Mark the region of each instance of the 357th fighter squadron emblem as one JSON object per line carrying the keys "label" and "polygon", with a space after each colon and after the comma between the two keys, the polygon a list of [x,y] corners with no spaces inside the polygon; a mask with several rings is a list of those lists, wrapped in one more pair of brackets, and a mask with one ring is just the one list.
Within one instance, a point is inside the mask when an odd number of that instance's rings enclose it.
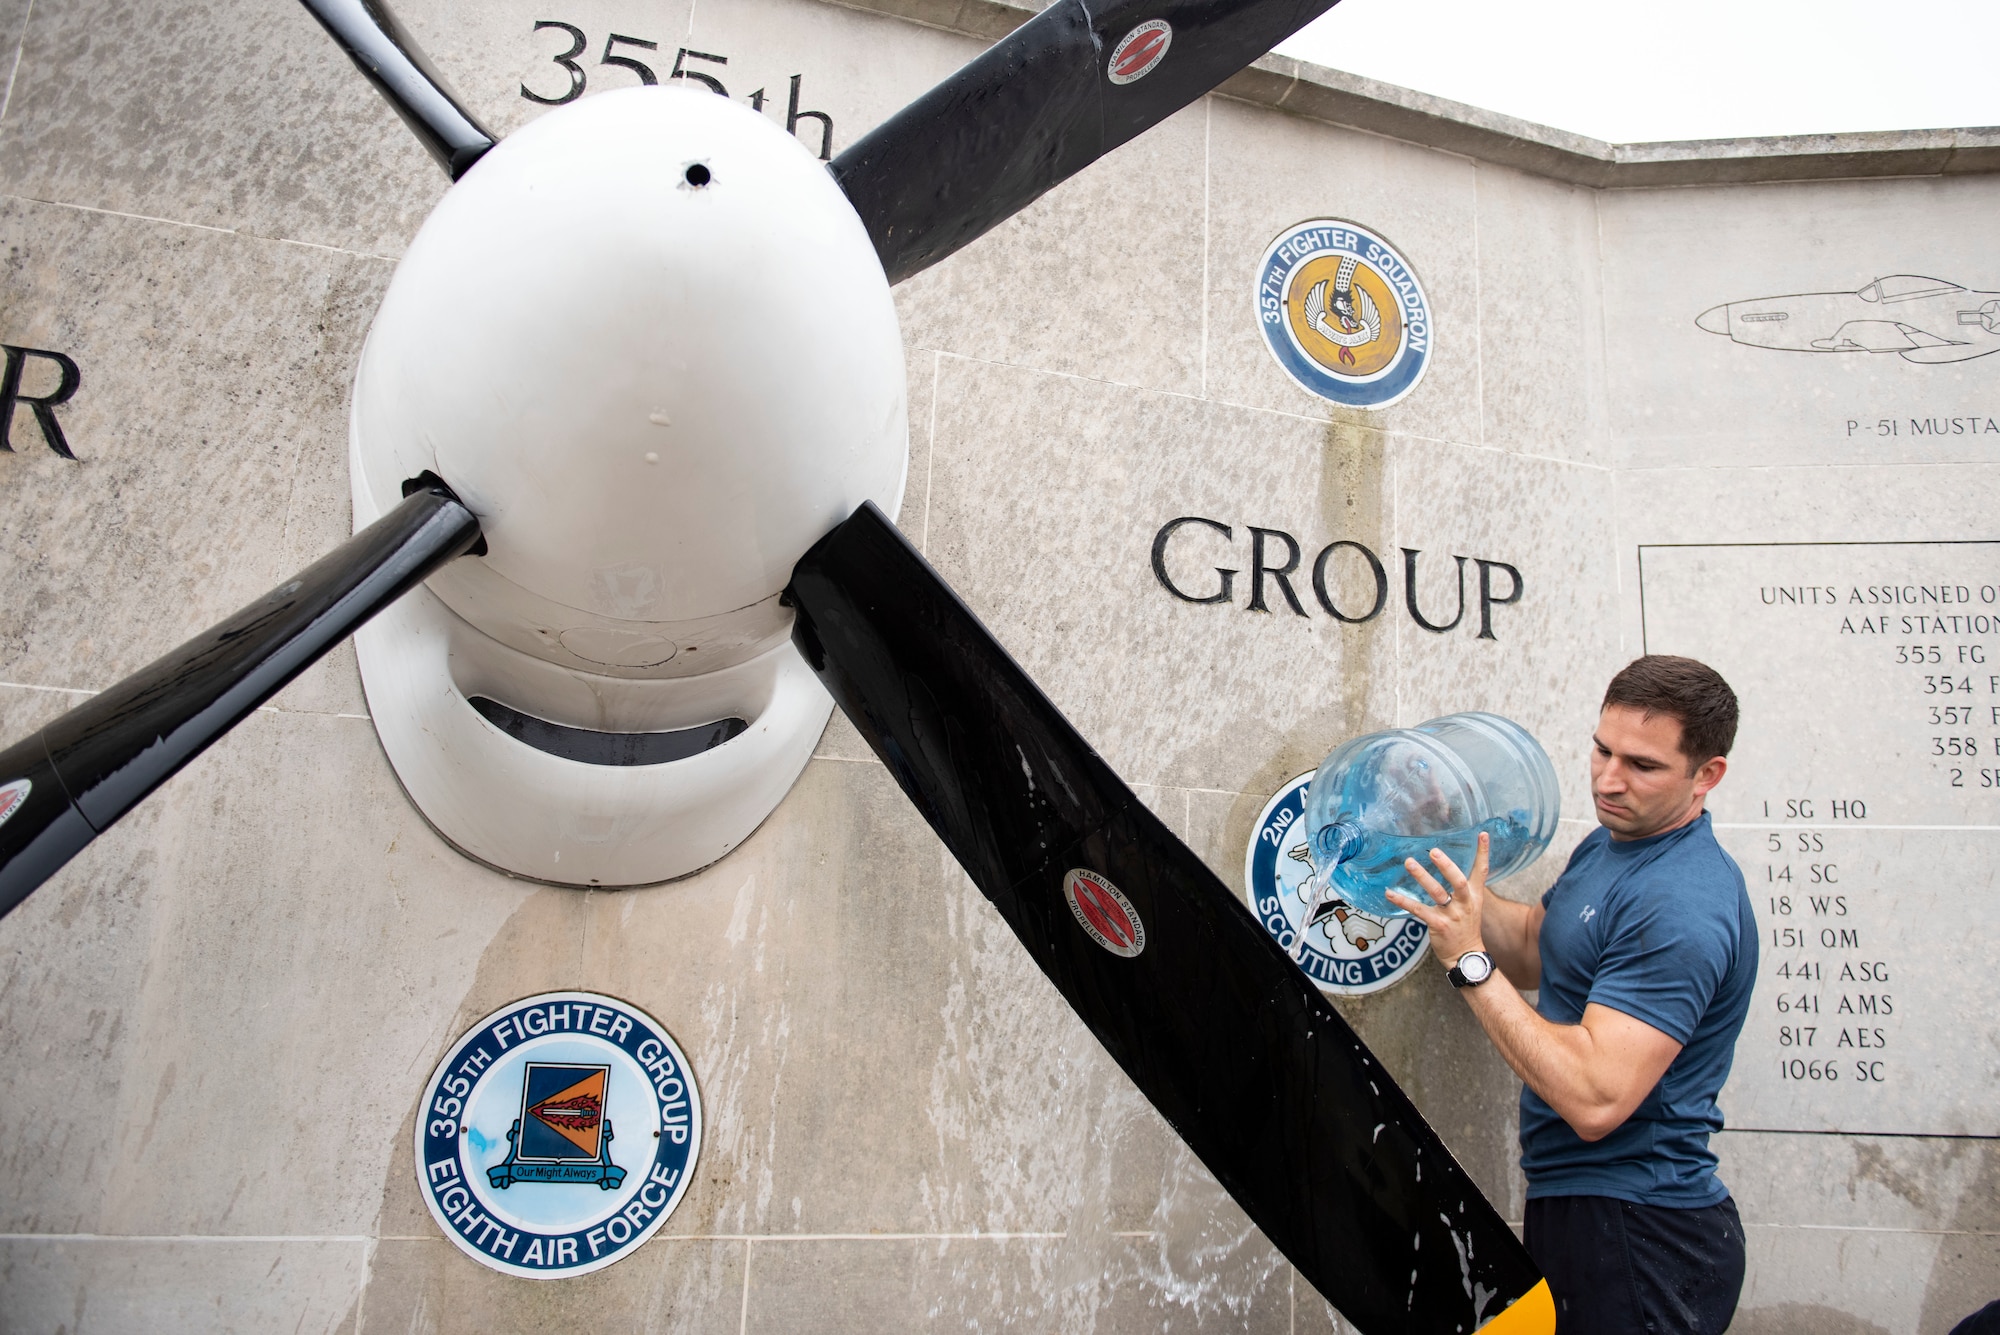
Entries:
{"label": "357th fighter squadron emblem", "polygon": [[1408,261],[1386,240],[1357,223],[1321,218],[1297,224],[1273,239],[1259,268],[1255,298],[1259,325],[1272,356],[1295,383],[1315,396],[1350,407],[1385,408],[1413,392],[1427,368],[1434,341],[1432,314],[1422,284]]}

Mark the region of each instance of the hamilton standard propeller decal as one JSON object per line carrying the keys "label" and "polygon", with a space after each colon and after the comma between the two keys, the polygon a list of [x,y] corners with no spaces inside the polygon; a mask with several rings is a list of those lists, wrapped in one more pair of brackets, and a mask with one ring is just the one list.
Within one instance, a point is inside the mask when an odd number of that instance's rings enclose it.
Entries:
{"label": "hamilton standard propeller decal", "polygon": [[1311,868],[1303,813],[1305,796],[1315,774],[1310,770],[1285,784],[1264,807],[1253,829],[1245,860],[1245,889],[1252,911],[1264,928],[1328,994],[1360,995],[1385,989],[1409,976],[1428,951],[1428,928],[1412,918],[1377,918],[1336,897],[1309,908]]}
{"label": "hamilton standard propeller decal", "polygon": [[519,1000],[487,1017],[457,1042],[434,1073],[427,1088],[416,1143],[419,1184],[435,1221],[461,1250],[494,1270],[534,1278],[556,1278],[592,1272],[628,1255],[658,1231],[684,1195],[699,1152],[702,1116],[692,1074],[673,1038],[651,1017],[622,1001],[591,993],[551,993]]}
{"label": "hamilton standard propeller decal", "polygon": [[1335,403],[1362,408],[1383,408],[1403,398],[1419,384],[1430,358],[1434,330],[1427,297],[1412,267],[1388,242],[1360,225],[1336,220],[1313,220],[1289,228],[1269,246],[1259,270],[1257,309],[1267,346],[1286,373],[1305,390]]}
{"label": "hamilton standard propeller decal", "polygon": [[1137,957],[1143,950],[1147,940],[1143,921],[1130,900],[1110,881],[1090,870],[1072,869],[1065,877],[1064,894],[1073,915],[1085,932],[1103,948],[1123,958]]}
{"label": "hamilton standard propeller decal", "polygon": [[1172,40],[1172,28],[1166,20],[1152,20],[1134,28],[1122,38],[1113,50],[1107,70],[1109,81],[1116,85],[1126,85],[1141,79],[1159,65],[1166,55]]}
{"label": "hamilton standard propeller decal", "polygon": [[32,782],[25,777],[0,786],[0,824],[4,824],[21,806],[25,801],[32,789]]}

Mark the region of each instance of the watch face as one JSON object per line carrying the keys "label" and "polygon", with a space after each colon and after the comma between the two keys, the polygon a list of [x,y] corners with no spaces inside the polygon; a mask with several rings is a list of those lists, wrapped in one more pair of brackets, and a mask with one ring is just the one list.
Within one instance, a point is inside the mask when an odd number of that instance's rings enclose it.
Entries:
{"label": "watch face", "polygon": [[1490,958],[1485,954],[1478,952],[1469,952],[1458,960],[1457,968],[1469,984],[1483,983],[1491,974],[1494,966]]}

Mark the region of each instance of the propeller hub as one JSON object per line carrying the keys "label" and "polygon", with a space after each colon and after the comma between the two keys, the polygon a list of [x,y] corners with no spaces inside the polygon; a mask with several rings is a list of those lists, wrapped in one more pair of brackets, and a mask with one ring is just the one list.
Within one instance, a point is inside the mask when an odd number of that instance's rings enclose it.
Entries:
{"label": "propeller hub", "polygon": [[404,479],[429,470],[446,479],[479,518],[489,552],[441,570],[430,586],[459,616],[505,644],[553,663],[620,677],[685,676],[744,662],[782,640],[791,621],[776,599],[804,550],[867,499],[893,514],[901,499],[907,456],[905,357],[889,287],[863,224],[820,162],[762,114],[700,90],[643,87],[592,97],[546,115],[496,145],[443,199],[400,262],[361,357],[351,421],[357,486],[386,511]]}

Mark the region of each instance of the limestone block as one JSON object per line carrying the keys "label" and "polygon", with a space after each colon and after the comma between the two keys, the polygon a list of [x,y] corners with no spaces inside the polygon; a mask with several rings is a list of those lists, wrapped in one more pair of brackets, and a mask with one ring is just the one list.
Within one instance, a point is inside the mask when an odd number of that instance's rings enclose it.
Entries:
{"label": "limestone block", "polygon": [[[1746,1226],[1749,1268],[1737,1316],[1730,1329],[1758,1335],[1808,1335],[1812,1332],[1870,1335],[1880,1332],[1918,1332],[1930,1335],[1931,1327],[1918,1325],[1924,1296],[1920,1277],[1931,1271],[1942,1241],[1936,1234],[1825,1229],[1809,1226]],[[1934,1327],[1942,1335],[1948,1325]]]}
{"label": "limestone block", "polygon": [[73,1116],[9,1119],[4,1191],[13,1230],[121,1234],[363,1235],[378,1216],[384,1173],[407,1137],[406,1115],[492,940],[530,891],[464,859],[437,840],[401,796],[366,720],[262,711],[194,763],[0,924],[0,942],[15,961],[0,1039],[23,1084]]}
{"label": "limestone block", "polygon": [[1204,337],[1202,296],[1205,228],[1203,183],[1211,102],[1198,102],[1061,185],[961,252],[897,288],[907,339],[959,356],[1187,394],[1200,393]]}
{"label": "limestone block", "polygon": [[[144,976],[166,896],[157,889],[163,826],[172,824],[164,803],[142,806],[0,923],[0,952],[9,982],[0,995],[0,1043],[22,1074],[24,1088],[40,1088],[63,1112],[55,1119],[14,1118],[0,1155],[0,1232],[65,1234],[97,1232],[102,1203],[116,1176],[115,1150],[124,1126],[119,1104],[125,1070],[141,1050],[138,1030],[144,1009],[136,982]],[[29,735],[76,702],[68,693],[8,688],[0,691],[0,726],[9,739]],[[38,1263],[33,1270],[58,1286],[70,1282]]]}
{"label": "limestone block", "polygon": [[[11,504],[0,553],[11,592],[0,611],[0,636],[10,681],[100,690],[262,594],[346,538],[350,522],[345,494],[346,397],[355,355],[391,267],[383,261],[15,199],[0,203],[13,271],[0,306],[7,341],[65,352],[80,366],[81,389],[55,411],[77,459],[63,459],[45,447],[29,413],[17,413],[14,453],[0,455]],[[310,671],[286,698],[292,707],[356,713],[362,700],[344,648],[337,660]]]}
{"label": "limestone block", "polygon": [[[188,3],[110,7],[58,0],[34,6],[8,112],[8,133],[0,147],[0,187],[11,194],[380,254],[397,255],[448,181],[302,6],[275,0],[241,6]],[[429,47],[450,81],[458,83],[452,50]],[[414,5],[409,25],[428,46],[433,30]]]}
{"label": "limestone block", "polygon": [[1295,386],[1273,359],[1253,318],[1258,265],[1271,242],[1286,228],[1312,218],[1336,218],[1359,222],[1380,234],[1408,259],[1428,296],[1438,331],[1433,358],[1421,383],[1402,403],[1365,416],[1378,429],[1465,441],[1478,441],[1479,318],[1478,314],[1475,175],[1471,164],[1394,141],[1337,129],[1219,98],[1210,112],[1208,347],[1204,393],[1222,400],[1327,420],[1333,406]]}
{"label": "limestone block", "polygon": [[[1453,630],[1437,634],[1418,624],[1406,605],[1384,612],[1398,638],[1397,722],[1405,725],[1464,709],[1488,709],[1518,721],[1539,739],[1557,768],[1564,816],[1595,823],[1588,787],[1587,750],[1605,685],[1625,660],[1613,636],[1617,598],[1610,474],[1597,468],[1502,456],[1461,446],[1412,441],[1396,451],[1397,539],[1384,558],[1418,549],[1418,606],[1431,625],[1449,624],[1460,609],[1458,556],[1465,556],[1463,618]],[[1520,572],[1520,601],[1502,605],[1515,582],[1505,569],[1479,566],[1479,560],[1506,562]],[[1392,600],[1406,604],[1406,568],[1392,567]],[[1482,575],[1493,603],[1482,603]]]}
{"label": "limestone block", "polygon": [[[800,111],[819,110],[833,119],[831,151],[836,155],[983,50],[987,43],[936,27],[916,25],[865,9],[836,7],[808,0],[734,0],[726,5],[690,3],[684,38],[676,42],[672,9],[644,35],[660,37],[663,66],[671,67],[674,49],[682,44],[729,58],[728,67],[690,57],[685,66],[717,78],[735,101],[745,101],[760,88],[764,91],[763,111],[783,125],[790,111],[790,76],[800,74]],[[795,131],[815,154],[821,149],[820,122],[802,121]],[[622,34],[638,21],[613,4],[601,12],[617,21]]]}
{"label": "limestone block", "polygon": [[1598,193],[1481,163],[1475,177],[1478,237],[1479,442],[1513,452],[1603,465],[1611,462],[1605,451],[1604,334],[1599,286]]}
{"label": "limestone block", "polygon": [[1203,1249],[1201,1280],[1189,1283],[1167,1255],[1172,1247],[1148,1235],[1118,1236],[1102,1248],[1091,1238],[955,1238],[892,1240],[837,1239],[756,1244],[744,1329],[758,1332],[798,1330],[833,1306],[859,1329],[998,1328],[1036,1327],[1117,1332],[1148,1330],[1283,1332],[1291,1330],[1294,1280],[1290,1268],[1253,1231],[1247,1238],[1218,1230]]}
{"label": "limestone block", "polygon": [[275,1329],[341,1335],[358,1330],[360,1292],[368,1270],[368,1241],[359,1237],[334,1239],[116,1238],[0,1238],[0,1288],[7,1293],[7,1326],[25,1331],[65,1331],[83,1335],[130,1335],[167,1330],[196,1330],[243,1335]]}
{"label": "limestone block", "polygon": [[[1317,607],[1309,580],[1312,555],[1335,537],[1355,537],[1378,547],[1382,509],[1378,438],[1362,437],[1358,465],[1349,469],[1324,423],[948,358],[940,381],[930,534],[931,559],[1071,719],[1129,781],[1238,789],[1256,772],[1284,778],[1323,755],[1365,693],[1354,679],[1367,672],[1350,659],[1388,636],[1380,623],[1343,627]],[[1294,616],[1274,581],[1266,581],[1266,611],[1250,611],[1251,524],[1289,532],[1302,544],[1304,565],[1292,583],[1309,615]],[[1167,521],[1192,514],[1231,526],[1233,539],[1202,529],[1173,544],[1170,572],[1190,592],[1207,597],[1221,588],[1213,567],[1235,568],[1231,604],[1195,605],[1177,598],[1158,583],[1150,562],[1155,534]],[[1299,705],[1301,681],[1313,683],[1311,705]],[[1277,538],[1266,563],[1283,564]]]}
{"label": "limestone block", "polygon": [[[1718,305],[1793,294],[1854,292],[1882,275],[1915,274],[1990,294],[1930,304],[1850,302],[1854,309],[1836,317],[1800,315],[1799,326],[1819,321],[1803,340],[1834,339],[1840,322],[1856,317],[1922,327],[1930,338],[1994,340],[1978,310],[2000,286],[1984,231],[2000,186],[1991,176],[1940,181],[1859,181],[1605,193],[1599,200],[1604,252],[1603,300],[1611,431],[1621,463],[1635,467],[1956,462],[1992,459],[2000,428],[2000,355],[1936,364],[1915,364],[1896,352],[1818,352],[1745,345],[1698,327],[1695,320]],[[1757,326],[1793,330],[1791,322]]]}
{"label": "limestone block", "polygon": [[745,1242],[658,1236],[626,1260],[607,1269],[567,1281],[544,1282],[499,1275],[473,1265],[445,1239],[434,1237],[385,1238],[375,1245],[361,1306],[365,1329],[467,1331],[548,1329],[587,1324],[614,1314],[619,1329],[655,1335],[723,1335],[740,1331],[744,1300]]}
{"label": "limestone block", "polygon": [[1803,1221],[1835,1228],[1935,1231],[1971,1235],[2000,1233],[1999,1153],[1991,1142],[1957,1139],[1869,1136],[1783,1136],[1765,1132],[1726,1130],[1712,1142],[1722,1163],[1718,1171],[1731,1187],[1747,1224],[1774,1225]]}

